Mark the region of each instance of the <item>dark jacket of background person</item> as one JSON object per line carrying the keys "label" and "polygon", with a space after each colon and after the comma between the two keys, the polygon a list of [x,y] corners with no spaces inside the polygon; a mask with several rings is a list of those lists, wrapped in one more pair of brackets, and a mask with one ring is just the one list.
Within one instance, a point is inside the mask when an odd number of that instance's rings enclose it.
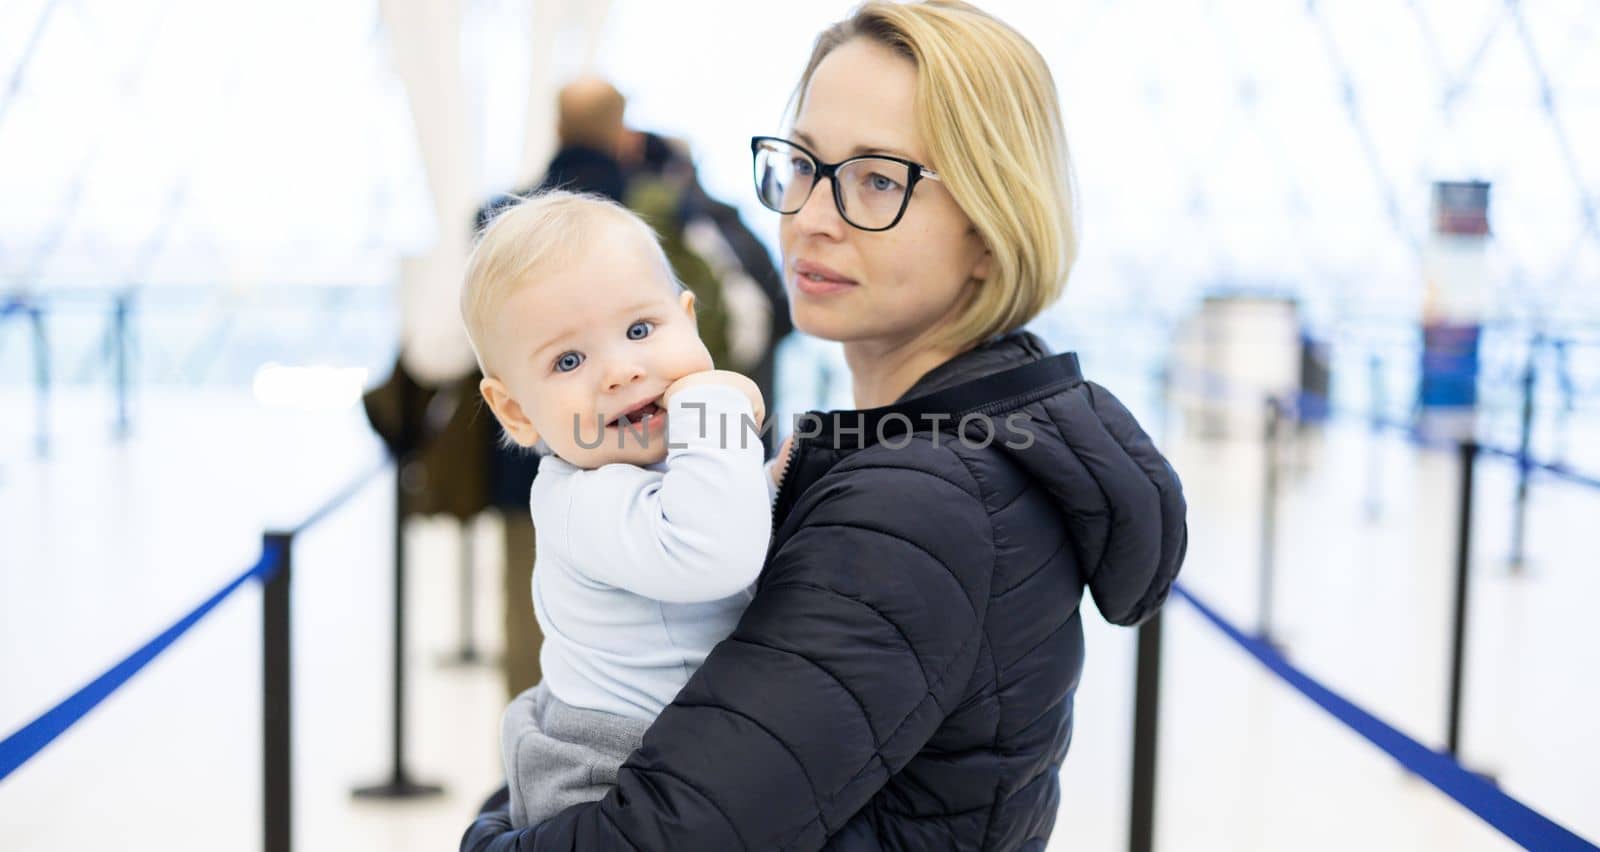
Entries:
{"label": "dark jacket of background person", "polygon": [[[463,852],[583,850],[1043,849],[1059,805],[1058,772],[1071,739],[1073,698],[1085,656],[1079,604],[1086,585],[1106,619],[1131,626],[1163,604],[1186,549],[1186,507],[1178,478],[1125,408],[1105,389],[1082,379],[1073,354],[1050,357],[1037,337],[1017,332],[953,359],[925,376],[897,403],[879,409],[828,414],[821,435],[797,440],[775,510],[775,533],[754,600],[731,637],[716,648],[622,767],[617,786],[600,802],[573,807],[537,827],[513,833],[502,811],[486,811],[462,839]],[[994,440],[983,448],[986,422],[994,425]],[[899,414],[917,425],[908,436]]]}
{"label": "dark jacket of background person", "polygon": [[495,214],[521,197],[546,189],[559,189],[597,194],[618,202],[623,200],[626,184],[623,168],[614,156],[604,151],[586,146],[572,145],[559,149],[547,167],[545,175],[536,184],[495,198],[479,209],[473,233],[481,233]]}

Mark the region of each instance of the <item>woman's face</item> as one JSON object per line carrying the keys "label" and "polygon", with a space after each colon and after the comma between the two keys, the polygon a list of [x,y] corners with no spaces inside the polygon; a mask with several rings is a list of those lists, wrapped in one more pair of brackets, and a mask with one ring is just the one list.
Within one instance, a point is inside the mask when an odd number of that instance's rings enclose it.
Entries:
{"label": "woman's face", "polygon": [[[780,235],[785,281],[795,324],[803,331],[821,338],[849,343],[905,344],[952,321],[964,304],[967,291],[988,274],[988,254],[970,222],[947,189],[935,180],[918,181],[902,219],[889,231],[867,232],[846,224],[835,207],[830,179],[818,184],[801,211],[781,218]],[[814,71],[791,136],[827,163],[873,152],[898,156],[934,169],[912,113],[917,74],[913,62],[870,40],[854,39],[832,50]]]}

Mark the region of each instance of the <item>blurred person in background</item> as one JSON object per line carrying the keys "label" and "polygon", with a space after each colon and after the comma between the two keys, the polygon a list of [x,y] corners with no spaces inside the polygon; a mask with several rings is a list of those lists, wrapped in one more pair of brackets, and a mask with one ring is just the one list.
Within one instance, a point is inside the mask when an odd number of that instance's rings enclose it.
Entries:
{"label": "blurred person in background", "polygon": [[783,456],[772,538],[754,597],[729,639],[717,645],[645,734],[604,799],[571,807],[535,828],[515,831],[494,798],[462,839],[463,852],[554,850],[914,849],[1041,850],[1053,831],[1084,653],[1080,603],[1087,588],[1105,619],[1135,625],[1154,614],[1168,595],[1186,550],[1186,507],[1177,476],[1119,401],[1082,377],[1074,354],[1055,355],[1022,327],[1060,297],[1076,252],[1075,191],[1055,87],[1043,58],[1021,34],[967,3],[868,3],[820,35],[800,80],[788,136],[752,139],[758,195],[779,214],[784,280],[797,329],[844,345],[857,411],[833,411],[806,425]]}

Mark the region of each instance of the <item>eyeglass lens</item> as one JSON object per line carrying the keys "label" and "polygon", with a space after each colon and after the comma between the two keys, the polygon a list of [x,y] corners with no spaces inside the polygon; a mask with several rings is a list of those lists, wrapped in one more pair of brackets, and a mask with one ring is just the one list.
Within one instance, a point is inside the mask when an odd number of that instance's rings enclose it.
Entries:
{"label": "eyeglass lens", "polygon": [[[864,157],[851,160],[839,168],[834,177],[837,184],[836,198],[842,217],[857,227],[875,229],[887,227],[898,216],[903,205],[910,179],[910,167],[903,163],[879,157]],[[758,145],[755,156],[755,176],[758,193],[763,204],[777,212],[787,214],[798,212],[809,197],[817,182],[815,161],[801,149],[781,142],[765,140]]]}

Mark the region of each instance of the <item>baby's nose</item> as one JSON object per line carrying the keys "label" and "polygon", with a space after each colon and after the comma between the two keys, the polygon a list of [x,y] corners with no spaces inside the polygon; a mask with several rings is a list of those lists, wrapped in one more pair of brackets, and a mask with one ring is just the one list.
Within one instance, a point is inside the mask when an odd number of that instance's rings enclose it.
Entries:
{"label": "baby's nose", "polygon": [[608,388],[614,390],[639,381],[645,377],[645,371],[640,365],[627,363],[619,363],[612,370],[609,377]]}

